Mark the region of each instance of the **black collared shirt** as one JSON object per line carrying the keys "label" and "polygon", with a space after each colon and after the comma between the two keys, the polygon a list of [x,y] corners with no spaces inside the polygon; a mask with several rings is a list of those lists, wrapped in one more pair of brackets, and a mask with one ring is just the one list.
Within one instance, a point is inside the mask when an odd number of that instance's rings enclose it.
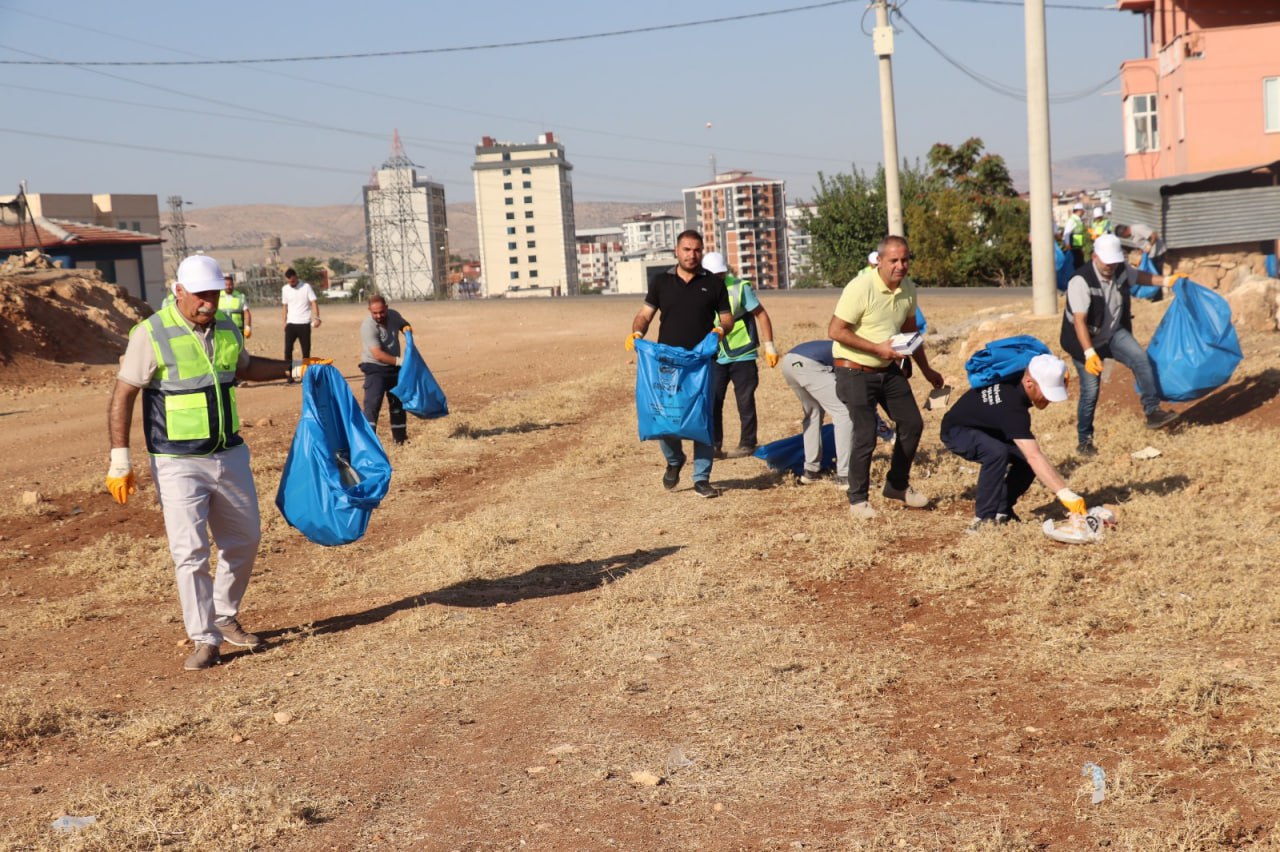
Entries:
{"label": "black collared shirt", "polygon": [[688,282],[679,277],[675,266],[652,278],[645,300],[646,303],[661,313],[657,342],[693,350],[719,322],[719,313],[730,313],[729,295],[723,280],[699,268],[693,279]]}

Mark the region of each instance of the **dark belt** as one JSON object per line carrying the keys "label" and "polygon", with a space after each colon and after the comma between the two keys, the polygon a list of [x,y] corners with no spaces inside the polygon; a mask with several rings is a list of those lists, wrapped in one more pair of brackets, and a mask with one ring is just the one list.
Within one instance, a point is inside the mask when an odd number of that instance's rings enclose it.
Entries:
{"label": "dark belt", "polygon": [[881,367],[874,367],[863,365],[847,359],[838,358],[834,358],[833,363],[835,367],[857,370],[862,372],[875,373],[885,372],[891,369],[894,365],[892,364]]}

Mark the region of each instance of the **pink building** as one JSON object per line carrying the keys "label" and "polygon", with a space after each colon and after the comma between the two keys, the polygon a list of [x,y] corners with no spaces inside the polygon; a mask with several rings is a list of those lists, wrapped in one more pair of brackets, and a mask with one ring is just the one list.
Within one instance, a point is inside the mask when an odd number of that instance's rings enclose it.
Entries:
{"label": "pink building", "polygon": [[1118,0],[1117,8],[1144,16],[1148,56],[1122,63],[1126,179],[1143,180],[1251,167],[1280,160],[1280,3],[1247,0]]}
{"label": "pink building", "polygon": [[1160,232],[1167,247],[1166,268],[1192,274],[1197,281],[1228,287],[1243,274],[1275,274],[1280,227],[1280,2],[1247,0],[1118,0],[1117,9],[1143,15],[1146,57],[1123,62],[1121,71],[1126,178],[1111,185],[1114,224],[1144,224]]}

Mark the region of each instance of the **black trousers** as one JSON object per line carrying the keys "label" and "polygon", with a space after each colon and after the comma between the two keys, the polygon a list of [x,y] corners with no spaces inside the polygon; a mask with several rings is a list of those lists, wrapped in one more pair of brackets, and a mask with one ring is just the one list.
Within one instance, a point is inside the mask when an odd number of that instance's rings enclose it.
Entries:
{"label": "black trousers", "polygon": [[910,471],[923,430],[923,420],[907,379],[896,364],[883,372],[867,372],[838,366],[835,370],[837,396],[845,405],[853,422],[853,445],[850,457],[848,498],[851,504],[866,501],[868,497],[871,459],[876,443],[876,405],[884,407],[895,426],[897,439],[893,446],[887,481],[894,489],[905,490],[909,485]]}
{"label": "black trousers", "polygon": [[714,444],[717,449],[723,445],[724,421],[723,411],[729,385],[732,380],[740,421],[740,433],[739,446],[755,447],[757,443],[757,416],[754,396],[759,383],[757,360],[724,363],[714,362],[712,366],[714,391],[713,406],[713,432]]}
{"label": "black trousers", "polygon": [[376,430],[384,395],[388,402],[391,433],[393,441],[398,444],[407,440],[406,413],[401,402],[391,391],[398,384],[400,368],[389,365],[362,363],[359,368],[365,373],[363,404],[363,412],[371,426]]}
{"label": "black trousers", "polygon": [[1035,480],[1035,475],[1022,453],[1013,442],[999,438],[981,430],[965,427],[954,427],[943,432],[941,438],[944,445],[955,454],[980,464],[975,505],[977,518],[994,519],[997,514],[1014,515],[1013,506]]}
{"label": "black trousers", "polygon": [[284,333],[284,360],[291,361],[295,341],[299,342],[301,347],[301,358],[310,358],[311,350],[311,334],[312,328],[310,323],[286,323]]}

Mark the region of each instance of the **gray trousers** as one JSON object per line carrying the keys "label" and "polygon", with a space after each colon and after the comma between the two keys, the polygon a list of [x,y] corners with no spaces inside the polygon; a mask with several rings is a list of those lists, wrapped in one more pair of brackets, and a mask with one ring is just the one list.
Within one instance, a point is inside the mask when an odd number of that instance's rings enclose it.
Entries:
{"label": "gray trousers", "polygon": [[821,430],[824,411],[831,416],[836,446],[836,476],[848,477],[853,434],[853,425],[847,407],[836,395],[835,369],[803,356],[788,354],[782,357],[782,376],[801,403],[803,415],[803,437],[805,452],[805,472],[816,473],[820,470],[822,454]]}
{"label": "gray trousers", "polygon": [[[215,621],[236,617],[252,571],[260,538],[260,516],[247,445],[242,445],[208,456],[150,457],[152,472],[164,518],[187,636],[194,642],[219,645],[222,637]],[[210,532],[219,549],[216,576],[210,567]]]}

